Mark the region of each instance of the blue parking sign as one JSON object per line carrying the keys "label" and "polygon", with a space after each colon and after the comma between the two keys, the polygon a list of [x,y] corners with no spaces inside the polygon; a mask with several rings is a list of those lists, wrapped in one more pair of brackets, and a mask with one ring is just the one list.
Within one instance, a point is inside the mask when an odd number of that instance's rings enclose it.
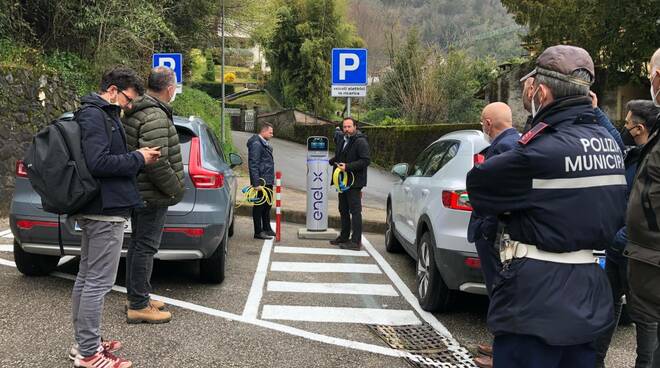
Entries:
{"label": "blue parking sign", "polygon": [[367,49],[345,49],[336,48],[332,50],[332,85],[367,85]]}
{"label": "blue parking sign", "polygon": [[182,70],[183,58],[181,53],[160,53],[156,54],[153,54],[152,61],[152,68],[163,66],[174,70],[176,77],[177,84],[181,84],[183,81],[182,74]]}

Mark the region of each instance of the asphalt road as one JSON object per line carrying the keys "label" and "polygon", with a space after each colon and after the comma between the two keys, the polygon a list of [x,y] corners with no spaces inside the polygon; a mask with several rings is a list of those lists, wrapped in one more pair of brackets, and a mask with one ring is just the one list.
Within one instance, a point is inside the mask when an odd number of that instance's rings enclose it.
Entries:
{"label": "asphalt road", "polygon": [[[490,337],[485,324],[487,301],[484,297],[463,296],[454,312],[432,315],[420,312],[411,291],[415,289],[415,263],[406,254],[389,254],[384,249],[384,237],[380,234],[366,234],[365,251],[358,253],[341,253],[324,242],[296,240],[295,234],[300,225],[284,224],[282,242],[273,244],[252,239],[250,218],[237,217],[235,236],[229,242],[226,280],[220,286],[198,283],[198,266],[193,262],[156,262],[152,279],[153,298],[165,298],[174,317],[171,323],[160,325],[127,325],[123,308],[125,297],[123,260],[120,266],[115,290],[106,297],[102,335],[106,338],[120,339],[125,346],[117,355],[131,359],[137,367],[408,367],[407,363],[381,341],[364,323],[387,323],[405,320],[412,323],[430,323],[439,331],[448,331],[452,336],[452,354],[465,358],[465,348],[472,350],[476,344],[488,342]],[[0,367],[71,367],[65,353],[72,342],[70,307],[71,280],[77,272],[77,259],[73,258],[58,268],[58,272],[46,277],[24,277],[12,265],[11,239],[0,229]],[[627,325],[616,332],[608,359],[608,367],[631,367],[634,359],[634,331]],[[309,289],[310,285],[322,286],[329,283],[367,284],[367,291],[314,291]],[[324,263],[330,263],[334,272],[323,272]],[[342,266],[345,272],[336,272]]]}
{"label": "asphalt road", "polygon": [[[283,176],[282,181],[283,186],[305,191],[307,189],[306,177],[307,173],[306,168],[306,146],[281,139],[273,138],[271,141],[274,151],[274,155],[276,170],[281,171]],[[363,205],[374,208],[386,209],[386,204],[387,196],[391,187],[392,183],[398,179],[388,171],[376,167],[370,166],[368,169],[368,182],[367,186],[363,191]],[[247,140],[254,134],[236,131],[232,131],[232,136],[234,144],[245,161],[247,161],[247,148],[246,146]],[[277,131],[273,132],[277,137]],[[330,152],[330,158],[334,154]],[[328,168],[330,174],[331,167]]]}

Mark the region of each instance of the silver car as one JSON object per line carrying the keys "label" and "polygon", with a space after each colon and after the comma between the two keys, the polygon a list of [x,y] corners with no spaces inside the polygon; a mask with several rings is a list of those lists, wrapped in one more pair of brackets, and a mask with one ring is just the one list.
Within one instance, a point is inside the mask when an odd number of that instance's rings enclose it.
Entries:
{"label": "silver car", "polygon": [[[234,206],[236,198],[236,177],[232,169],[242,163],[240,155],[230,153],[227,160],[222,148],[210,128],[198,117],[185,118],[176,116],[174,122],[179,136],[184,167],[185,186],[186,190],[182,201],[173,206],[169,207],[160,248],[154,258],[164,260],[200,260],[200,278],[205,282],[219,283],[224,280],[228,237],[233,235]],[[27,275],[42,275],[50,273],[57,266],[60,256],[58,237],[58,216],[42,210],[40,197],[32,188],[21,161],[16,164],[16,183],[10,211],[10,226],[14,236],[14,256],[18,270]],[[62,217],[60,224],[65,255],[79,255],[81,231],[73,217]],[[131,233],[130,220],[127,225],[122,257],[126,255],[126,247]]]}
{"label": "silver car", "polygon": [[480,263],[474,244],[467,241],[467,229],[472,210],[466,190],[466,175],[474,165],[476,155],[489,146],[484,133],[476,130],[463,130],[444,135],[424,150],[412,165],[404,163],[395,165],[391,171],[402,180],[392,186],[387,202],[387,216],[386,249],[391,252],[404,250],[417,261],[417,297],[422,308],[428,311],[444,311],[451,307],[459,291],[477,294],[486,294]]}

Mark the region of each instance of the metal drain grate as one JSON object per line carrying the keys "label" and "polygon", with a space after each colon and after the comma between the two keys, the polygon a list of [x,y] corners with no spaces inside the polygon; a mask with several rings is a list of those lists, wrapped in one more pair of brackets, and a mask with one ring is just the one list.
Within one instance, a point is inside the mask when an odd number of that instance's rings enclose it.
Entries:
{"label": "metal drain grate", "polygon": [[432,327],[428,324],[418,325],[388,326],[384,325],[369,325],[370,329],[388,345],[394,349],[400,350],[410,353],[403,358],[412,366],[422,368],[430,367],[453,368],[472,368],[476,367],[469,352],[463,348],[454,340],[441,335]]}

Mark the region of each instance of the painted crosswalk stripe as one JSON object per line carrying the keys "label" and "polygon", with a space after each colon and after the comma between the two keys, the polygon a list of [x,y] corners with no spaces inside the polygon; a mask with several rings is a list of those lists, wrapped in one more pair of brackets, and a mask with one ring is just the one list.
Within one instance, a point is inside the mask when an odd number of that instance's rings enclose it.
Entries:
{"label": "painted crosswalk stripe", "polygon": [[325,307],[303,306],[273,305],[264,305],[263,308],[261,318],[267,320],[283,320],[296,321],[319,322],[346,323],[397,325],[419,324],[421,323],[412,310],[396,310],[364,308]]}
{"label": "painted crosswalk stripe", "polygon": [[0,245],[0,252],[13,252],[13,245],[9,244],[2,244],[4,245]]}
{"label": "painted crosswalk stripe", "polygon": [[365,251],[357,251],[340,249],[332,248],[318,248],[298,247],[276,246],[275,245],[274,250],[275,253],[293,254],[318,255],[327,255],[346,256],[369,257],[369,254]]}
{"label": "painted crosswalk stripe", "polygon": [[7,230],[0,231],[0,236],[3,236],[8,234],[11,233],[11,230],[9,229]]}
{"label": "painted crosswalk stripe", "polygon": [[395,296],[399,296],[396,291],[390,284],[375,284],[353,283],[319,283],[297,282],[269,281],[267,285],[267,291],[272,292],[312,293],[337,294],[364,295]]}
{"label": "painted crosswalk stripe", "polygon": [[12,239],[14,238],[13,234],[11,233],[8,234],[3,236],[3,238]]}
{"label": "painted crosswalk stripe", "polygon": [[292,272],[332,273],[354,273],[377,274],[382,273],[376,264],[364,264],[342,263],[331,263],[309,262],[272,262],[271,267],[271,271]]}

